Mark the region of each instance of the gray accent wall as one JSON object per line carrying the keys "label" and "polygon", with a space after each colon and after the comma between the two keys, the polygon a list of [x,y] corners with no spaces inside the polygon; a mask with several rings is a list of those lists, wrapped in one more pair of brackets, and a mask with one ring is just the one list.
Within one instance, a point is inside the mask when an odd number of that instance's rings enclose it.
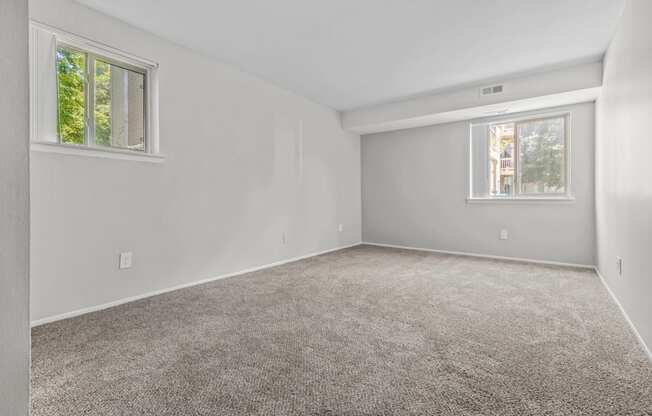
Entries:
{"label": "gray accent wall", "polygon": [[[572,189],[575,200],[571,202],[467,202],[470,122],[459,122],[362,136],[362,235],[365,242],[489,255],[513,257],[588,265],[594,265],[595,237],[594,194],[594,103],[583,103],[553,110],[571,112],[571,144]],[[509,240],[499,240],[500,229],[508,229]]]}
{"label": "gray accent wall", "polygon": [[15,416],[26,416],[29,410],[29,291],[28,268],[29,238],[28,141],[28,11],[27,0],[1,0],[0,5],[0,80],[0,298],[0,415]]}
{"label": "gray accent wall", "polygon": [[[652,269],[650,261],[652,252],[652,28],[652,3],[648,0],[628,0],[618,29],[605,57],[603,91],[597,106],[596,199],[597,225],[597,264],[601,273],[648,347],[652,346]],[[623,259],[622,276],[618,271],[616,264],[617,256]]]}

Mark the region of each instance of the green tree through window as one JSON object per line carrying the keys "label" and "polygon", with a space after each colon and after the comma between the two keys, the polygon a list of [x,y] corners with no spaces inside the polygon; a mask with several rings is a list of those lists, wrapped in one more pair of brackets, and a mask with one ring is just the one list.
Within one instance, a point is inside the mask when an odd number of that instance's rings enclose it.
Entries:
{"label": "green tree through window", "polygon": [[94,112],[95,118],[95,138],[96,144],[104,146],[111,146],[111,126],[111,65],[99,60],[95,60],[95,108]]}
{"label": "green tree through window", "polygon": [[564,135],[564,118],[553,118],[549,119],[530,121],[519,124],[518,134],[520,154],[521,192],[536,192],[541,193],[554,192],[563,192],[565,188],[564,167],[565,150]]}
{"label": "green tree through window", "polygon": [[85,144],[85,112],[86,56],[84,53],[76,51],[63,47],[58,47],[56,54],[57,79],[58,87],[58,131],[61,143]]}
{"label": "green tree through window", "polygon": [[58,134],[60,143],[106,147],[145,151],[145,71],[141,72],[138,68],[130,69],[111,63],[91,52],[84,52],[68,46],[59,46],[56,51],[56,66],[58,93],[57,101],[58,127]]}

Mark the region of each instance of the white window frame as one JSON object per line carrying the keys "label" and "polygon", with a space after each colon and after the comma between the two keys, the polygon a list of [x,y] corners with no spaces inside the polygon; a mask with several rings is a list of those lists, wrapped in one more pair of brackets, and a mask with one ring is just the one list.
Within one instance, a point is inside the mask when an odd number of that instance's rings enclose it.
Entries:
{"label": "white window frame", "polygon": [[[30,21],[30,65],[31,107],[30,111],[31,133],[31,150],[47,152],[107,158],[147,161],[154,162],[162,161],[166,158],[160,153],[158,125],[158,71],[159,65],[155,62],[106,45],[36,21]],[[144,75],[144,151],[113,147],[97,146],[94,141],[93,116],[86,118],[85,145],[61,143],[58,133],[44,135],[39,124],[39,102],[57,102],[57,97],[45,97],[38,87],[39,67],[37,48],[39,36],[37,31],[46,32],[54,38],[47,47],[51,49],[51,55],[55,56],[57,47],[67,47],[87,54],[87,90],[86,94],[87,108],[92,108],[92,84],[94,76],[92,65],[93,59],[98,59]],[[58,112],[57,108],[49,110]],[[58,126],[53,127],[58,131]]]}
{"label": "white window frame", "polygon": [[[557,202],[571,202],[575,201],[572,189],[572,140],[571,136],[572,126],[572,114],[570,110],[562,110],[558,111],[540,111],[524,113],[516,115],[501,116],[474,120],[469,123],[468,156],[468,164],[467,168],[468,180],[467,202],[473,203],[478,202],[499,203],[514,202],[518,203]],[[520,194],[518,168],[519,152],[517,136],[517,125],[524,122],[549,119],[564,118],[564,159],[565,191],[558,193],[534,193]],[[485,196],[473,196],[473,128],[480,125],[502,124],[503,123],[515,123],[514,163],[515,165],[514,194],[510,196],[491,195]],[[489,140],[486,146],[490,146]],[[486,173],[490,176],[490,172]]]}

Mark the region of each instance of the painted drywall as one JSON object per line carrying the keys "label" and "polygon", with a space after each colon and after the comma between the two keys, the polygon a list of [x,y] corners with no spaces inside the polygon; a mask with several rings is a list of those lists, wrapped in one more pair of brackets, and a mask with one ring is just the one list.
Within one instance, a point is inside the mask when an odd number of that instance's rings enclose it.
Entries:
{"label": "painted drywall", "polygon": [[[650,265],[650,255],[652,251],[652,179],[650,117],[652,113],[652,28],[649,23],[652,18],[652,2],[645,0],[627,0],[619,27],[605,58],[603,92],[597,104],[596,173],[597,263],[602,275],[648,346],[652,346],[652,276]],[[623,275],[619,275],[616,265],[616,257],[623,257]]]}
{"label": "painted drywall", "polygon": [[[163,164],[36,152],[32,152],[32,277],[31,292],[32,320],[40,319],[299,256],[360,242],[360,138],[341,129],[338,113],[202,55],[146,33],[69,0],[31,0],[30,18],[98,41],[159,63],[160,151],[168,157]],[[125,250],[134,252],[134,268],[118,270],[118,255]]]}
{"label": "painted drywall", "polygon": [[2,90],[0,97],[0,125],[2,129],[0,136],[0,415],[27,416],[29,411],[29,361],[30,351],[29,328],[29,284],[28,273],[29,233],[28,118],[28,13],[27,0],[3,0],[0,5],[0,83]]}
{"label": "painted drywall", "polygon": [[[468,187],[468,163],[469,121],[362,136],[362,193],[363,241],[404,246],[589,265],[594,264],[594,103],[584,103],[553,110],[571,111],[571,133],[572,153],[571,158],[573,202],[521,202],[467,203]],[[509,240],[499,240],[500,229],[508,229]]]}
{"label": "painted drywall", "polygon": [[593,62],[525,75],[504,77],[489,85],[503,85],[503,93],[481,97],[480,90],[481,84],[437,93],[424,95],[405,100],[342,113],[342,124],[348,130],[362,134],[370,134],[465,120],[483,117],[493,113],[506,114],[530,111],[538,108],[559,106],[591,101],[597,98],[602,81],[602,62]]}

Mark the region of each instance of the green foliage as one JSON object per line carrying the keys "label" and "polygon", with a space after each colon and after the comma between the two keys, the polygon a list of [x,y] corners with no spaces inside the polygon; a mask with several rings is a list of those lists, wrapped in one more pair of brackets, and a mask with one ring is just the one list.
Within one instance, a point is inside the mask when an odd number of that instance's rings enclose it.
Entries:
{"label": "green foliage", "polygon": [[[85,91],[86,79],[86,57],[84,53],[62,47],[57,49],[58,109],[58,124],[59,136],[63,143],[85,144],[85,116],[86,108],[85,104],[86,98]],[[95,144],[109,146],[111,139],[111,68],[109,64],[96,60],[94,117],[95,127]]]}
{"label": "green foliage", "polygon": [[58,87],[58,123],[59,137],[63,143],[85,144],[85,86],[86,58],[85,54],[65,48],[58,48],[56,53],[57,63]]}
{"label": "green foliage", "polygon": [[563,135],[564,123],[562,118],[557,119],[536,121],[525,123],[519,126],[519,138],[521,186],[536,186],[536,192],[559,192],[564,190],[563,166],[564,160],[564,148]]}
{"label": "green foliage", "polygon": [[107,63],[97,60],[95,62],[95,105],[94,109],[95,121],[95,140],[97,145],[110,146],[111,144],[111,66]]}

